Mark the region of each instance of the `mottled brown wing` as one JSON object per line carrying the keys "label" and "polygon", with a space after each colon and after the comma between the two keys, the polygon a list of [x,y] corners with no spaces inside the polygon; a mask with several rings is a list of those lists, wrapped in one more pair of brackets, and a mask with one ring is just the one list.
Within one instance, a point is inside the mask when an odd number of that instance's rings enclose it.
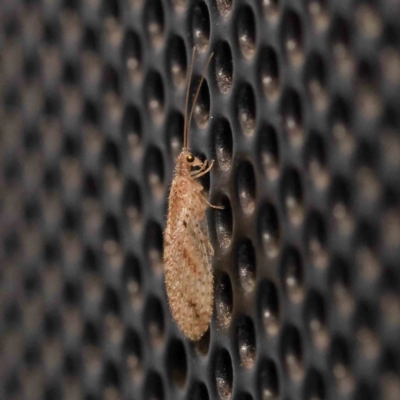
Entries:
{"label": "mottled brown wing", "polygon": [[173,219],[175,221],[174,226],[168,226],[165,233],[164,254],[166,289],[172,314],[183,333],[192,340],[198,340],[205,332],[209,325],[212,313],[213,297],[213,277],[211,265],[211,257],[213,250],[209,240],[207,222],[205,218],[205,200],[194,192],[185,199],[185,205],[181,208],[177,217]]}

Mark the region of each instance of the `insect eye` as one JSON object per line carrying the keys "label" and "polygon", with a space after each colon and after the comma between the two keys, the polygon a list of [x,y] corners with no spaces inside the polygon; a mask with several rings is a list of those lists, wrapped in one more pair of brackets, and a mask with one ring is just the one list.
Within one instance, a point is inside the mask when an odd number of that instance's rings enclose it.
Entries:
{"label": "insect eye", "polygon": [[187,157],[187,162],[192,163],[194,160],[194,156],[191,154],[190,153]]}

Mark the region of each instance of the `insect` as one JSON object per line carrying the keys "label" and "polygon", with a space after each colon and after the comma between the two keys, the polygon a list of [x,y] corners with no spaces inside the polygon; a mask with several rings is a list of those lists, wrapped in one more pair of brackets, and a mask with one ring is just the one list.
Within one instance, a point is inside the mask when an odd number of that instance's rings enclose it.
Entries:
{"label": "insect", "polygon": [[208,173],[213,166],[214,160],[208,164],[207,160],[203,162],[192,154],[189,148],[189,129],[194,109],[205,75],[213,54],[209,57],[194,98],[189,118],[187,119],[188,106],[190,89],[190,82],[192,77],[195,52],[195,47],[193,50],[189,76],[189,81],[186,92],[184,134],[184,141],[182,150],[178,157],[170,191],[167,221],[164,237],[164,262],[166,289],[172,315],[182,332],[191,340],[199,340],[208,328],[212,316],[213,300],[213,278],[211,261],[214,251],[209,238],[207,222],[205,212],[208,205],[214,208],[222,209],[223,207],[210,205],[202,193],[203,187],[196,179]]}

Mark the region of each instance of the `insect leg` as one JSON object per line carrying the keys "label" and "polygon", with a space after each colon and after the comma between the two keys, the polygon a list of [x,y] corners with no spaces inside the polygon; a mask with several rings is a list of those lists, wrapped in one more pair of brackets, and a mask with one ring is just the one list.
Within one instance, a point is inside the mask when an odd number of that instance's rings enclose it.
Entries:
{"label": "insect leg", "polygon": [[222,206],[213,205],[206,200],[206,203],[211,207],[215,209],[221,209],[221,210],[225,208],[226,207]]}
{"label": "insect leg", "polygon": [[196,179],[204,175],[209,172],[212,168],[214,163],[214,160],[212,160],[209,165],[205,170],[200,172],[196,171],[196,174],[192,175],[192,177]]}
{"label": "insect leg", "polygon": [[199,173],[203,171],[204,171],[207,166],[207,159],[200,167],[199,169],[191,172],[191,177],[193,177]]}

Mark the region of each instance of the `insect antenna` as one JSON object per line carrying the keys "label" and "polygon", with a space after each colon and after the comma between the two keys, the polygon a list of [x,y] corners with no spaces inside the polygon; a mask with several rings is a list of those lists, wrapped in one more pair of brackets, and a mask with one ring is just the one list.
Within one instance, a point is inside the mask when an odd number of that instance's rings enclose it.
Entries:
{"label": "insect antenna", "polygon": [[187,122],[188,108],[190,89],[193,72],[194,60],[196,51],[196,47],[194,45],[192,52],[192,54],[190,68],[188,79],[188,82],[186,92],[185,106],[184,119],[184,139],[183,148],[187,148],[188,144],[188,129]]}
{"label": "insect antenna", "polygon": [[[187,109],[187,104],[186,102],[185,111],[185,121],[184,144],[184,148],[188,148],[188,136],[190,126],[194,111],[197,99],[198,99],[203,81],[204,81],[206,72],[208,68],[214,53],[212,53],[209,57],[205,66],[202,72],[201,79],[198,86],[197,90],[195,94],[190,113],[188,121],[186,123]],[[190,74],[190,78],[193,72],[193,64],[195,51],[195,47],[194,46],[193,52],[191,70]],[[188,86],[187,95],[187,101],[188,103],[189,93],[189,88]]]}

